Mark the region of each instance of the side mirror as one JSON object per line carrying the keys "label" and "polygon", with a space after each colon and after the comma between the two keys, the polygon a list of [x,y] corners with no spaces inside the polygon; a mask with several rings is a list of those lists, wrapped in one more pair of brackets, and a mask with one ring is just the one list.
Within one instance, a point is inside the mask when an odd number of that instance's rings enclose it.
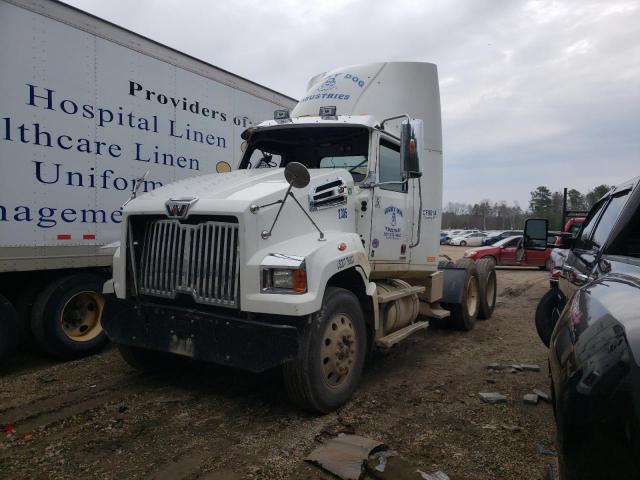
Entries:
{"label": "side mirror", "polygon": [[298,162],[291,162],[286,165],[284,173],[285,178],[291,187],[298,188],[303,188],[307,186],[310,181],[310,175],[306,167],[302,164]]}
{"label": "side mirror", "polygon": [[542,251],[546,250],[547,246],[548,219],[527,219],[525,222],[524,237],[523,242],[525,250],[535,250]]}
{"label": "side mirror", "polygon": [[422,121],[408,121],[401,124],[401,146],[400,150],[401,156],[403,173],[405,178],[419,178],[422,174],[420,167],[420,156],[419,149],[421,148],[422,136]]}

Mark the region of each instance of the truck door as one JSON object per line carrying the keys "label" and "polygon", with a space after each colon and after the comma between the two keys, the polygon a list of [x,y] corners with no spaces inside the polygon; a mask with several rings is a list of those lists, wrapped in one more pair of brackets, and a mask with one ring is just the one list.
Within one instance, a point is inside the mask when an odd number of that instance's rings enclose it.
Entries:
{"label": "truck door", "polygon": [[517,256],[518,250],[521,244],[521,238],[515,238],[503,245],[501,249],[500,256],[500,265],[518,265]]}
{"label": "truck door", "polygon": [[413,216],[411,211],[412,201],[408,192],[407,183],[402,183],[402,173],[400,151],[400,146],[381,137],[377,146],[377,182],[400,182],[395,184],[381,185],[372,190],[372,219],[369,256],[372,261],[403,263],[408,263],[410,259],[409,243],[411,238]]}

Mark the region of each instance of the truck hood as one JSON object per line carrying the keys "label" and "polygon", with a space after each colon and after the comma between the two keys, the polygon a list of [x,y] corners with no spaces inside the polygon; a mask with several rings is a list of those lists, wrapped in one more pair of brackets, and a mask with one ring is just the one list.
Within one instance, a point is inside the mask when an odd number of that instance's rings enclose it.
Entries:
{"label": "truck hood", "polygon": [[[252,203],[259,205],[281,199],[289,186],[284,176],[284,168],[265,168],[253,170],[242,170],[204,175],[177,181],[139,196],[127,205],[125,209],[126,213],[138,213],[165,212],[165,204],[168,200],[183,197],[192,197],[197,199],[190,209],[189,214],[220,212],[238,213],[247,210]],[[328,169],[309,169],[311,181],[308,187],[300,189],[292,189],[297,199],[307,194],[309,188],[341,178],[346,186],[353,186],[353,179],[346,170]]]}

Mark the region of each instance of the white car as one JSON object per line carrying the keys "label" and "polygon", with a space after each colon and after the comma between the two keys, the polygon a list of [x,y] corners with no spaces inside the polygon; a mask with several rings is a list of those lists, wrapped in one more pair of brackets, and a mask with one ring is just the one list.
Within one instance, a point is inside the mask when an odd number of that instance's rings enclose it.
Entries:
{"label": "white car", "polygon": [[452,238],[449,243],[450,245],[469,246],[481,246],[483,239],[488,235],[478,232],[470,233],[460,236]]}

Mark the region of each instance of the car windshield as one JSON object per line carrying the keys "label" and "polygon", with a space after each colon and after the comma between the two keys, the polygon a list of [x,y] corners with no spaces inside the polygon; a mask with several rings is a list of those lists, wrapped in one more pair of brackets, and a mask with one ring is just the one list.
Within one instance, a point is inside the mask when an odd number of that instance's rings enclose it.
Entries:
{"label": "car windshield", "polygon": [[493,246],[501,246],[505,245],[511,241],[515,239],[519,238],[519,236],[510,236],[495,243]]}
{"label": "car windshield", "polygon": [[342,168],[348,170],[356,182],[362,181],[368,173],[369,132],[367,128],[361,127],[304,127],[277,128],[253,131],[250,135],[247,148],[240,163],[240,169],[266,168],[284,167],[291,162],[299,162],[311,169],[331,169]]}

